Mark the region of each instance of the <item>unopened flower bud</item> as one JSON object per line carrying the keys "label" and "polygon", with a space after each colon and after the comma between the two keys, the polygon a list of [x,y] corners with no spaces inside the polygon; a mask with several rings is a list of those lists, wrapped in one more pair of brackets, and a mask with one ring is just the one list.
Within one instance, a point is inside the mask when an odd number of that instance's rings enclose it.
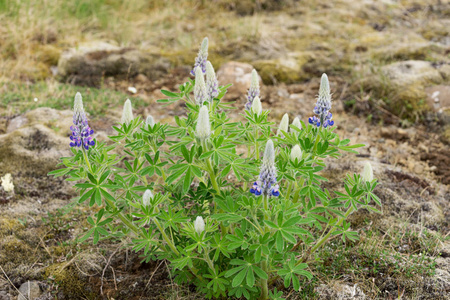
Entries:
{"label": "unopened flower bud", "polygon": [[5,176],[1,177],[2,182],[1,184],[3,188],[6,192],[13,192],[14,190],[14,185],[12,179],[12,177],[10,173],[7,173]]}
{"label": "unopened flower bud", "polygon": [[[295,117],[291,125],[292,125],[298,128],[298,129],[302,129],[302,127],[300,121],[298,117]],[[298,132],[295,130],[291,127],[290,128],[290,132]]]}
{"label": "unopened flower bud", "polygon": [[83,103],[82,101],[82,97],[80,93],[78,91],[75,96],[74,103],[74,114],[79,114],[84,113]]}
{"label": "unopened flower bud", "polygon": [[143,197],[143,202],[142,202],[144,206],[149,206],[150,204],[150,200],[153,199],[154,196],[151,190],[148,189],[144,192]]}
{"label": "unopened flower bud", "polygon": [[205,224],[204,219],[200,216],[198,216],[194,222],[194,226],[195,230],[198,234],[201,234],[205,229]]}
{"label": "unopened flower bud", "polygon": [[207,106],[202,106],[200,109],[197,122],[195,136],[202,141],[208,138],[211,134],[211,127],[209,119],[209,112]]}
{"label": "unopened flower bud", "polygon": [[121,121],[121,123],[124,123],[128,125],[128,124],[132,122],[134,118],[132,110],[132,105],[130,100],[128,98],[125,102],[123,109]]}
{"label": "unopened flower bud", "polygon": [[253,101],[252,105],[251,110],[254,114],[260,115],[262,111],[262,107],[261,102],[259,97],[257,95]]}
{"label": "unopened flower bud", "polygon": [[371,165],[370,162],[366,162],[364,166],[364,169],[361,175],[362,180],[366,182],[371,182],[374,178],[373,170]]}
{"label": "unopened flower bud", "polygon": [[292,149],[291,151],[290,158],[293,162],[294,161],[297,159],[299,161],[301,161],[302,157],[302,153],[301,149],[299,145],[295,145]]}
{"label": "unopened flower bud", "polygon": [[197,104],[201,106],[204,102],[208,100],[207,97],[207,91],[203,73],[200,67],[195,68],[195,76],[194,97]]}
{"label": "unopened flower bud", "polygon": [[218,96],[219,92],[218,91],[218,82],[214,69],[212,65],[209,61],[207,61],[206,66],[206,80],[207,100],[210,102],[212,102],[214,98]]}
{"label": "unopened flower bud", "polygon": [[148,115],[147,119],[146,117],[146,122],[145,122],[148,126],[152,127],[156,124],[155,123],[154,119],[152,115]]}
{"label": "unopened flower bud", "polygon": [[289,123],[289,117],[287,113],[285,114],[284,114],[280,123],[279,128],[277,132],[277,135],[280,135],[282,130],[286,132],[288,131]]}
{"label": "unopened flower bud", "polygon": [[324,101],[332,103],[331,102],[331,94],[329,81],[327,75],[324,73],[323,72],[321,79],[321,81],[319,91],[319,101]]}

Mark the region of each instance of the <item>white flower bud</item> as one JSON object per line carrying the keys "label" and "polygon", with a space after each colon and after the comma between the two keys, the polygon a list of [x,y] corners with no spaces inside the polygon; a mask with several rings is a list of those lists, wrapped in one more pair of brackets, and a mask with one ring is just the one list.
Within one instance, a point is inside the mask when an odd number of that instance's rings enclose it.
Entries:
{"label": "white flower bud", "polygon": [[252,113],[259,115],[257,116],[261,115],[262,109],[262,107],[261,102],[259,97],[258,96],[254,98],[251,108]]}
{"label": "white flower bud", "polygon": [[329,81],[327,75],[324,73],[323,72],[321,79],[320,87],[319,92],[318,100],[331,103],[331,95]]}
{"label": "white flower bud", "polygon": [[203,102],[207,101],[207,91],[203,73],[201,69],[201,67],[196,67],[195,72],[195,77],[194,96],[195,100],[198,106],[203,104]]}
{"label": "white flower bud", "polygon": [[275,162],[275,153],[273,141],[269,139],[266,144],[266,145],[263,158],[263,165],[268,166],[274,166]]}
{"label": "white flower bud", "polygon": [[201,234],[205,229],[205,223],[202,217],[200,216],[198,216],[194,222],[194,226],[195,230],[198,234]]}
{"label": "white flower bud", "polygon": [[147,189],[144,193],[143,195],[143,199],[142,202],[144,206],[149,206],[150,204],[150,200],[153,199],[154,196],[151,190]]}
{"label": "white flower bud", "polygon": [[77,114],[84,113],[83,103],[82,101],[82,97],[80,93],[78,91],[75,96],[74,105],[74,114]]}
{"label": "white flower bud", "polygon": [[156,124],[155,123],[154,119],[152,115],[148,115],[147,119],[146,117],[146,122],[145,122],[148,126],[152,127]]}
{"label": "white flower bud", "polygon": [[203,56],[207,57],[208,53],[208,39],[209,38],[205,37],[202,42],[201,46],[200,51]]}
{"label": "white flower bud", "polygon": [[5,191],[8,192],[13,192],[14,190],[14,185],[12,181],[12,177],[10,173],[7,173],[5,176],[1,177],[2,182],[2,186]]}
{"label": "white flower bud", "polygon": [[371,165],[370,162],[366,162],[364,166],[364,169],[361,175],[362,180],[366,182],[371,182],[374,178],[373,170]]}
{"label": "white flower bud", "polygon": [[[291,125],[292,125],[298,128],[299,129],[303,128],[302,127],[300,121],[298,117],[295,117]],[[290,128],[290,132],[298,132],[295,130],[291,127]]]}
{"label": "white flower bud", "polygon": [[209,114],[208,107],[203,105],[200,109],[197,122],[195,136],[202,141],[208,138],[211,134],[211,127],[209,119]]}
{"label": "white flower bud", "polygon": [[125,123],[128,124],[132,122],[134,118],[132,110],[132,107],[131,102],[128,98],[125,102],[123,109],[121,121],[121,123]]}
{"label": "white flower bud", "polygon": [[301,149],[299,145],[295,145],[292,149],[291,151],[290,158],[293,161],[295,161],[296,158],[299,161],[301,161],[302,157],[302,153]]}
{"label": "white flower bud", "polygon": [[257,72],[254,68],[252,71],[251,77],[251,81],[250,88],[251,90],[255,90],[259,92],[260,88],[259,81],[259,77]]}
{"label": "white flower bud", "polygon": [[283,116],[279,126],[279,128],[277,132],[277,135],[280,135],[282,130],[286,132],[288,131],[289,123],[289,117],[287,113],[286,112]]}

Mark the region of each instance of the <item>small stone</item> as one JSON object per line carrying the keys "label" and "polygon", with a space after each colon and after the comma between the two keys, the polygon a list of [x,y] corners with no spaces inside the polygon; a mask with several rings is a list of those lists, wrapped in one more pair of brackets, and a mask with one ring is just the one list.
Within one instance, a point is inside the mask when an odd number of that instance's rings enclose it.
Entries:
{"label": "small stone", "polygon": [[37,281],[29,281],[24,283],[20,286],[19,290],[22,295],[19,294],[18,299],[19,300],[33,300],[39,297],[42,293],[40,289],[39,285]]}

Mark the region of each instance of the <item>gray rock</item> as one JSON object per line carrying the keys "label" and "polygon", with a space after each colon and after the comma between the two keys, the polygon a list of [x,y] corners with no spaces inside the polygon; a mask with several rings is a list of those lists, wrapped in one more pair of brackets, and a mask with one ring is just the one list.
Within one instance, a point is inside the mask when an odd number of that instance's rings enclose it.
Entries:
{"label": "gray rock", "polygon": [[144,51],[131,48],[122,48],[103,42],[91,42],[79,46],[79,47],[70,49],[62,54],[58,63],[58,73],[62,80],[71,82],[75,84],[98,86],[103,76],[124,77],[134,77],[139,74],[143,74],[150,79],[154,80],[166,73],[170,65],[169,61],[161,56]]}
{"label": "gray rock", "polygon": [[[27,126],[38,124],[43,124],[52,129],[65,136],[67,136],[69,128],[72,124],[72,120],[73,112],[69,110],[60,111],[58,110],[46,107],[41,107],[26,113],[27,114],[21,115],[16,117],[10,121],[6,130],[7,133],[10,133],[20,128]],[[62,131],[59,129],[67,129]]]}
{"label": "gray rock", "polygon": [[10,300],[11,298],[10,294],[5,291],[0,291],[0,300]]}
{"label": "gray rock", "polygon": [[425,85],[438,84],[444,80],[438,68],[434,66],[431,62],[410,60],[409,61],[395,62],[397,63],[390,64],[382,68],[383,73],[389,78],[391,83],[399,86],[418,85]]}
{"label": "gray rock", "polygon": [[20,128],[7,134],[0,135],[0,169],[5,173],[17,174],[18,172],[25,173],[32,173],[36,175],[45,175],[51,170],[55,169],[60,157],[70,155],[68,134],[67,137],[58,136],[52,129],[42,124],[36,124],[26,127]]}
{"label": "gray rock", "polygon": [[39,297],[42,293],[40,289],[39,285],[37,281],[29,281],[22,284],[19,289],[20,293],[18,297],[18,300],[33,300]]}

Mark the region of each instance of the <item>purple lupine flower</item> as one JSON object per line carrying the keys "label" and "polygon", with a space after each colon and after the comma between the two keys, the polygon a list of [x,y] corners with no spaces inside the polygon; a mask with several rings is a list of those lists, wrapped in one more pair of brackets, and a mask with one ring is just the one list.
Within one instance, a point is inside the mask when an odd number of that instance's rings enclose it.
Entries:
{"label": "purple lupine flower", "polygon": [[218,81],[212,65],[209,61],[207,61],[206,66],[206,85],[207,97],[209,102],[212,102],[214,98],[218,96],[219,92],[218,91]]}
{"label": "purple lupine flower", "polygon": [[73,124],[70,128],[72,132],[70,138],[72,142],[70,142],[70,147],[79,147],[83,146],[87,151],[89,148],[89,146],[94,146],[96,141],[93,141],[92,136],[94,132],[88,125],[87,117],[84,111],[81,94],[77,93],[75,97],[74,106]]}
{"label": "purple lupine flower", "polygon": [[198,67],[200,67],[204,75],[206,72],[206,65],[208,54],[208,39],[206,36],[203,40],[199,51],[197,57],[196,57],[194,66],[191,72],[191,75],[195,76],[195,69]]}
{"label": "purple lupine flower", "polygon": [[268,140],[265,150],[262,164],[259,177],[259,180],[255,182],[250,190],[250,192],[256,195],[275,196],[280,196],[279,187],[277,183],[277,171],[275,165],[275,154],[273,142],[270,140]]}
{"label": "purple lupine flower", "polygon": [[316,106],[315,106],[313,111],[317,116],[309,117],[309,123],[319,127],[321,126],[325,128],[329,126],[333,126],[334,122],[332,119],[332,113],[328,112],[331,110],[331,96],[329,83],[327,75],[325,73],[322,75],[319,93],[317,100]]}
{"label": "purple lupine flower", "polygon": [[245,109],[248,110],[250,110],[252,106],[253,101],[255,98],[260,96],[259,76],[256,70],[252,70],[252,75],[250,87],[248,91],[247,100],[248,101],[245,105]]}

